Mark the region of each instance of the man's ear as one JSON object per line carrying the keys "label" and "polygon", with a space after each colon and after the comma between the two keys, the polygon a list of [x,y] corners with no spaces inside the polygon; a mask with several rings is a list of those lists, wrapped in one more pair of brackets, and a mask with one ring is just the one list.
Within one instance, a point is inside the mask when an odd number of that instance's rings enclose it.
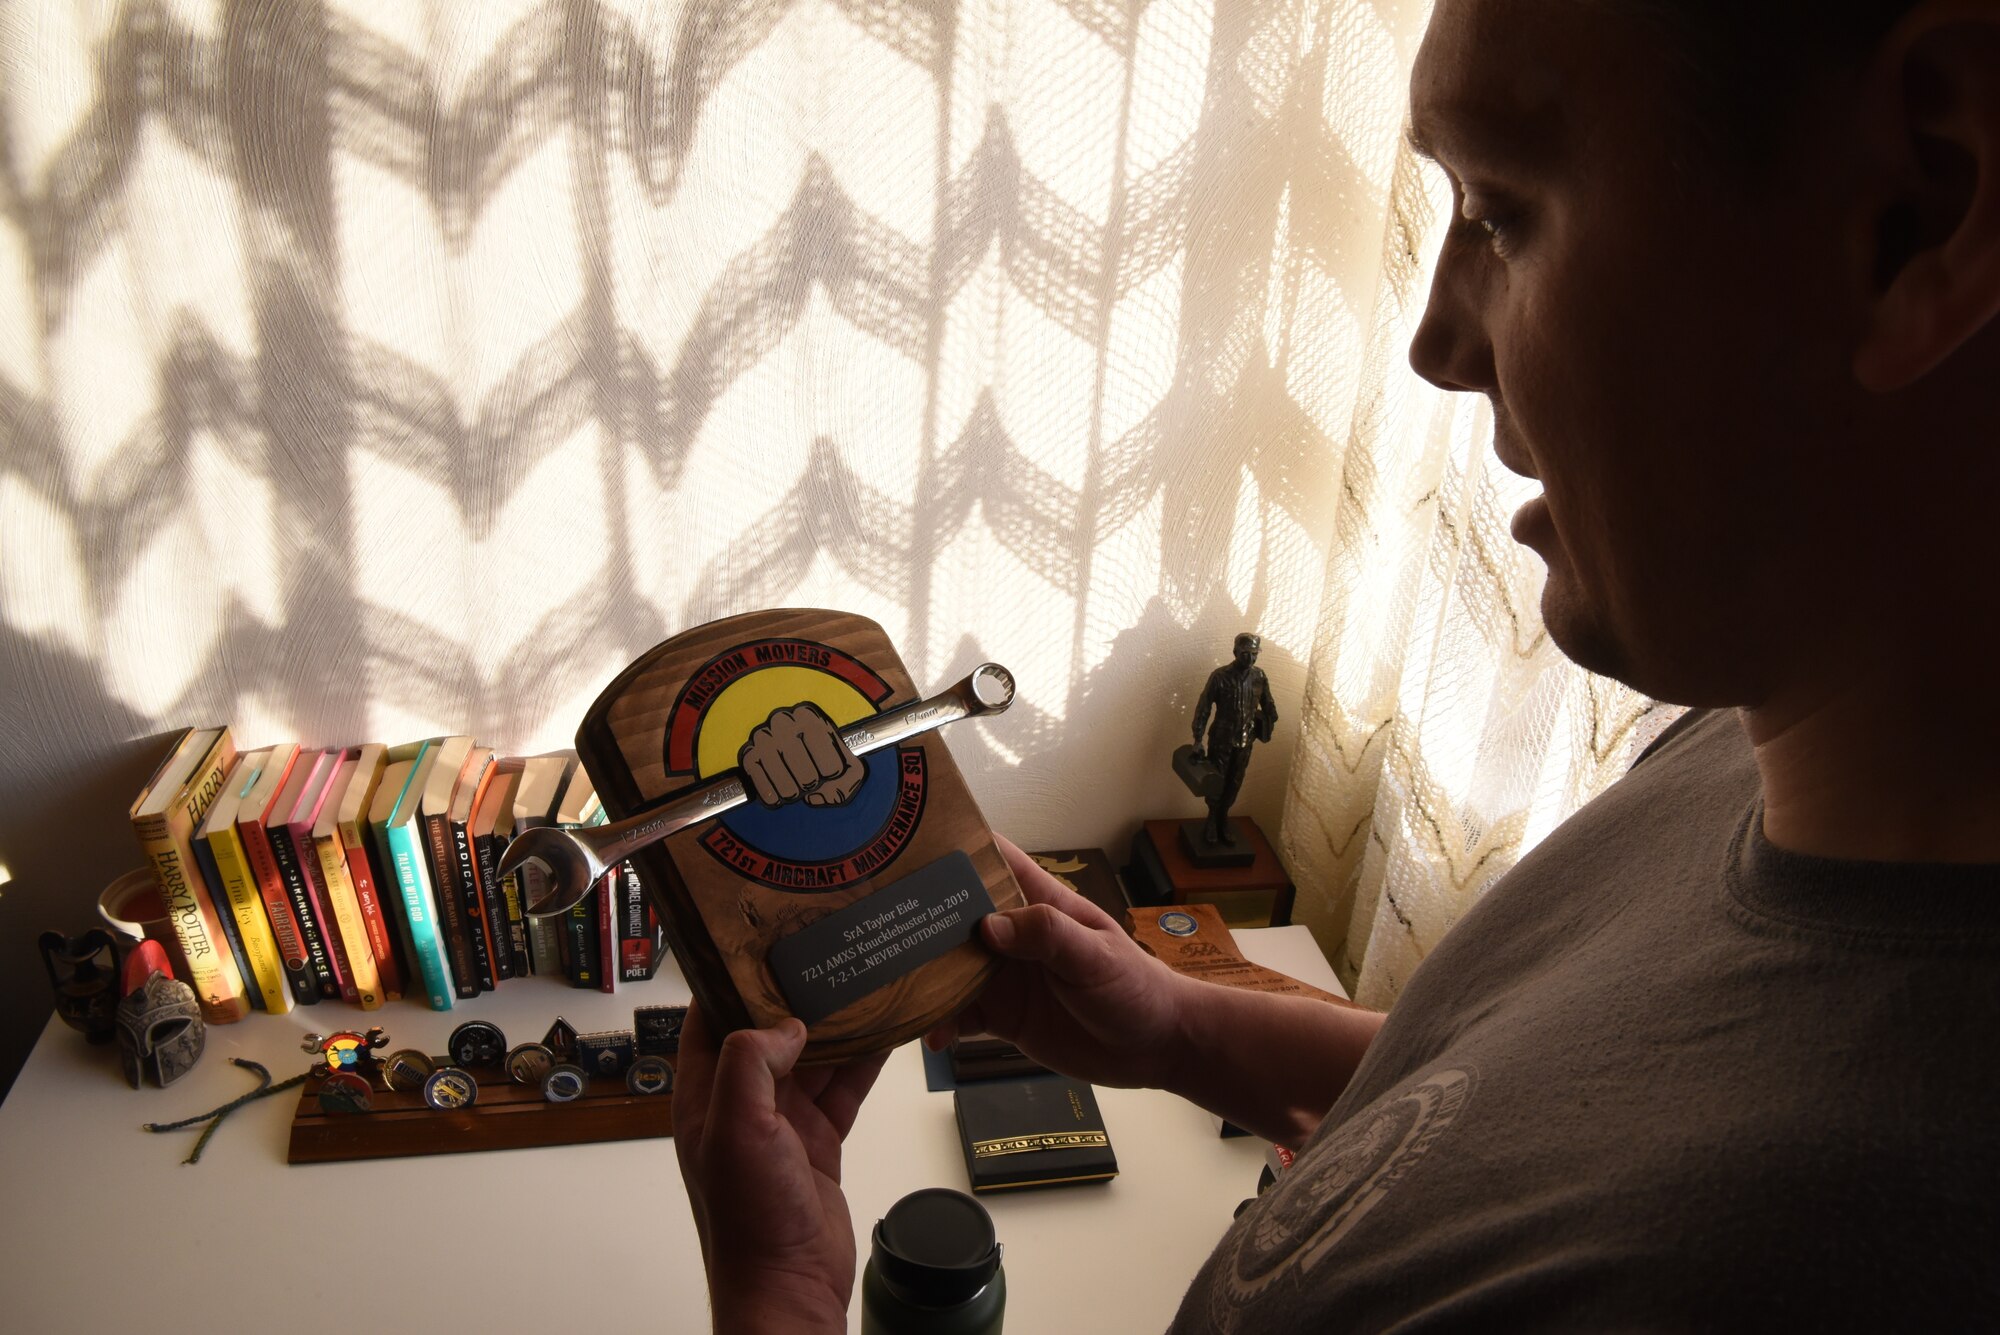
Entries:
{"label": "man's ear", "polygon": [[1877,278],[1873,315],[1855,352],[1852,369],[1862,386],[1879,393],[1900,389],[1924,376],[2000,317],[2000,4],[1989,0],[1932,0],[1916,7],[1882,43],[1869,73],[1868,115],[1876,122],[1877,142],[1886,145],[1898,184],[1881,214],[1875,239]]}

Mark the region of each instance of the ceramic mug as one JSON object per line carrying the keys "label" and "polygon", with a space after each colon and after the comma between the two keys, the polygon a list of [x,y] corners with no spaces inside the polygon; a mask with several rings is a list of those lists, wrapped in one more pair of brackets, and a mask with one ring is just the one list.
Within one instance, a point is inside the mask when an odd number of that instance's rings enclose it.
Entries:
{"label": "ceramic mug", "polygon": [[186,981],[184,959],[177,936],[173,928],[156,874],[151,868],[138,868],[119,875],[103,889],[98,898],[99,915],[113,930],[134,943],[143,938],[159,941],[178,977]]}

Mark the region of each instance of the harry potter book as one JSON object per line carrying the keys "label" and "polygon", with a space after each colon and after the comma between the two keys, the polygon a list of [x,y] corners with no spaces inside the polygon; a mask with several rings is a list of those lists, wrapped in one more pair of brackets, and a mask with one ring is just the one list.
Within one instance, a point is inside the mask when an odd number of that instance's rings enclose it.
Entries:
{"label": "harry potter book", "polygon": [[191,840],[238,755],[227,727],[180,733],[173,750],[132,804],[129,814],[136,835],[154,868],[203,1015],[209,1023],[227,1023],[242,1019],[250,1010],[241,974],[222,929],[220,912],[195,864]]}

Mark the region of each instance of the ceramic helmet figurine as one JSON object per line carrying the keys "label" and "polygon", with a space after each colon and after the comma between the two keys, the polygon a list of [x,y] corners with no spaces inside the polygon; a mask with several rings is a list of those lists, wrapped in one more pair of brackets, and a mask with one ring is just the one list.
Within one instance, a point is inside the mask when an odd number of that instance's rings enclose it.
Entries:
{"label": "ceramic helmet figurine", "polygon": [[193,989],[173,977],[164,952],[156,941],[142,941],[127,959],[123,978],[124,994],[116,1013],[116,1035],[128,1081],[138,1089],[148,1080],[164,1088],[196,1065],[205,1047],[205,1027]]}

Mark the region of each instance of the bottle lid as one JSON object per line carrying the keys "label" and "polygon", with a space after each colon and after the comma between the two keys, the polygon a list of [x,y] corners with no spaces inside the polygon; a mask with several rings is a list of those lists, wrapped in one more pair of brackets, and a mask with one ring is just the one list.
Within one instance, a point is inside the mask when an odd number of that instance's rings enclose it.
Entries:
{"label": "bottle lid", "polygon": [[930,1188],[911,1193],[894,1204],[874,1228],[873,1257],[877,1274],[897,1296],[912,1304],[934,1307],[953,1307],[971,1299],[990,1282],[1001,1265],[1001,1252],[990,1215],[976,1199],[949,1188]]}

